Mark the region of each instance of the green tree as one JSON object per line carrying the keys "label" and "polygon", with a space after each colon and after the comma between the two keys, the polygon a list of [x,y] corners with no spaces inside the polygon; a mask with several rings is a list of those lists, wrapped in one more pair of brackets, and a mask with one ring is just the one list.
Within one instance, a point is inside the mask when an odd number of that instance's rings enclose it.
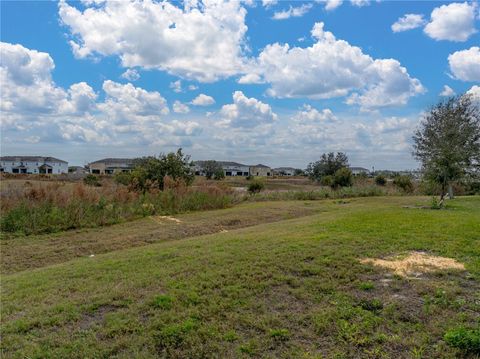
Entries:
{"label": "green tree", "polygon": [[347,187],[352,186],[353,182],[353,176],[351,170],[345,167],[342,167],[336,171],[333,177],[333,181],[334,187]]}
{"label": "green tree", "polygon": [[449,198],[453,198],[452,182],[459,180],[466,175],[477,176],[479,171],[480,161],[480,108],[470,95],[461,95],[463,96],[451,97],[438,103],[426,113],[420,126],[413,135],[414,145],[413,156],[422,163],[425,178],[430,181],[439,184],[441,188],[440,205],[443,204],[445,195],[448,187]]}
{"label": "green tree", "polygon": [[207,179],[213,179],[211,178],[218,180],[224,178],[224,173],[221,164],[216,161],[212,160],[207,160],[209,161],[204,161],[202,165],[204,171]]}
{"label": "green tree", "polygon": [[166,154],[161,154],[157,157],[151,156],[136,159],[134,162],[134,169],[131,173],[131,178],[130,182],[134,189],[145,192],[152,188],[164,189],[164,180],[167,175],[174,180],[183,180],[187,185],[191,185],[193,183],[194,177],[190,163],[190,156],[184,155],[181,148],[176,151]]}
{"label": "green tree", "polygon": [[348,166],[348,158],[345,153],[339,152],[335,154],[334,152],[327,153],[329,154],[323,153],[319,160],[311,163],[307,166],[306,173],[311,180],[320,181],[322,177],[327,176],[334,176],[336,172],[340,169]]}

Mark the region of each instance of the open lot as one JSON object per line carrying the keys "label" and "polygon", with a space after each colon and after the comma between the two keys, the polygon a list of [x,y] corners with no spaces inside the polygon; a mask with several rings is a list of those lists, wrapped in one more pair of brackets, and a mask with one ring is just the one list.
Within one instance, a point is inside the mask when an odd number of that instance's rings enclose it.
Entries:
{"label": "open lot", "polygon": [[[436,210],[413,208],[430,203],[427,197],[405,197],[362,198],[339,200],[249,203],[223,210],[193,213],[174,217],[152,217],[99,229],[65,232],[49,235],[11,238],[2,242],[2,357],[162,357],[185,358],[225,357],[318,358],[322,357],[451,358],[471,355],[446,344],[444,334],[458,327],[475,328],[480,321],[480,197],[465,197],[449,202],[448,209]],[[399,261],[412,253],[453,259],[465,267],[429,271],[418,268],[405,276],[363,260],[389,258],[400,254]]]}

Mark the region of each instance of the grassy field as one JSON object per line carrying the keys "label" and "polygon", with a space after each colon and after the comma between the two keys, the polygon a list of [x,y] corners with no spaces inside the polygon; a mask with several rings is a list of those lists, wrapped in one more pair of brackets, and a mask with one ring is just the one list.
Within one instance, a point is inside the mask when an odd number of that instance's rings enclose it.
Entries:
{"label": "grassy field", "polygon": [[[220,358],[258,357],[277,358],[438,358],[476,357],[473,329],[480,326],[480,200],[479,196],[458,198],[450,202],[446,211],[415,208],[429,203],[430,199],[423,197],[377,197],[342,200],[248,203],[224,210],[194,213],[171,218],[153,217],[106,228],[9,239],[2,243],[2,358],[16,357],[95,358],[113,357]],[[451,258],[465,265],[465,270],[445,270],[405,277],[360,261],[365,258],[384,258],[413,251]],[[445,333],[471,333],[470,352],[456,348],[463,346],[461,340],[446,340]]]}

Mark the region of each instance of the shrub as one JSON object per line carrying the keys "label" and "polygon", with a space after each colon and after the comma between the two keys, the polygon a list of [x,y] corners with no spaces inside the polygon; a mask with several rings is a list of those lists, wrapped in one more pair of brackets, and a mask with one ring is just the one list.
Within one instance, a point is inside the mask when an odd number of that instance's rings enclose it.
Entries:
{"label": "shrub", "polygon": [[444,338],[445,342],[449,345],[470,354],[476,355],[480,355],[480,327],[476,329],[468,329],[462,327],[449,330],[445,333]]}
{"label": "shrub", "polygon": [[321,185],[326,186],[333,187],[334,183],[334,177],[331,175],[326,175],[328,176],[323,176],[320,181],[320,183]]}
{"label": "shrub", "polygon": [[213,178],[216,180],[221,180],[225,178],[225,176],[224,172],[222,168],[218,169],[217,169],[214,174]]}
{"label": "shrub", "polygon": [[382,175],[377,175],[375,178],[375,183],[380,186],[382,186],[386,185],[387,181],[385,177]]}
{"label": "shrub", "polygon": [[396,186],[400,188],[405,192],[409,193],[413,192],[414,187],[412,181],[410,177],[405,175],[400,175],[395,177],[393,182]]}
{"label": "shrub", "polygon": [[248,192],[252,194],[261,192],[265,187],[265,185],[262,181],[258,180],[253,180],[248,186]]}
{"label": "shrub", "polygon": [[352,186],[353,182],[353,178],[352,173],[348,168],[344,167],[336,171],[334,175],[334,187],[348,187]]}
{"label": "shrub", "polygon": [[114,175],[114,179],[116,183],[121,184],[127,186],[130,184],[131,180],[131,174],[127,172],[119,172]]}
{"label": "shrub", "polygon": [[88,174],[83,180],[84,184],[89,185],[87,186],[91,186],[100,187],[101,186],[101,182],[100,184],[98,177],[92,174]]}

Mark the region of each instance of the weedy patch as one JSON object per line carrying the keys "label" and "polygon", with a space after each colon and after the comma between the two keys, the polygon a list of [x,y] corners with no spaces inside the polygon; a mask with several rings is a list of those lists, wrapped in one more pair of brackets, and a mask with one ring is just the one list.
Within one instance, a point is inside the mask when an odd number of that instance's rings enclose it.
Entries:
{"label": "weedy patch", "polygon": [[423,274],[443,270],[447,270],[451,269],[456,270],[465,270],[465,265],[451,258],[430,255],[424,252],[410,252],[407,256],[395,257],[388,259],[383,259],[367,258],[360,260],[361,263],[366,264],[370,264],[392,270],[395,274],[405,278],[417,277]]}

